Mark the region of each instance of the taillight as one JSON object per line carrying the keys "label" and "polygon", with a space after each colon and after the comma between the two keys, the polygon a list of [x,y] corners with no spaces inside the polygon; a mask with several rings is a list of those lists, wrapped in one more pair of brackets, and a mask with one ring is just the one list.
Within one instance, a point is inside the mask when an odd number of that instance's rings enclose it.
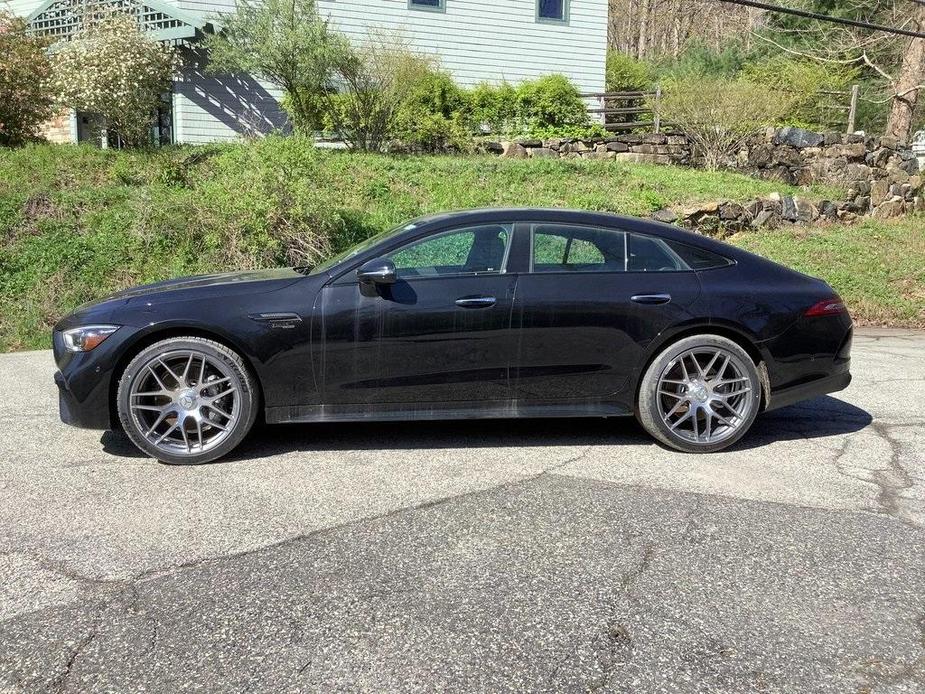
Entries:
{"label": "taillight", "polygon": [[837,315],[847,313],[847,309],[841,298],[837,296],[817,302],[805,311],[804,315],[807,317],[813,317]]}

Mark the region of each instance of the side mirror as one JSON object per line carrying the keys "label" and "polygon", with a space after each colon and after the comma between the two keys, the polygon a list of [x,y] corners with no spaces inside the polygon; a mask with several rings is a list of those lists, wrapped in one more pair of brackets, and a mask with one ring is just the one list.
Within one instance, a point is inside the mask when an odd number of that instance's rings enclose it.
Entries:
{"label": "side mirror", "polygon": [[397,281],[395,264],[390,260],[385,258],[379,258],[367,262],[358,269],[356,274],[360,283],[386,284],[388,285],[393,284]]}

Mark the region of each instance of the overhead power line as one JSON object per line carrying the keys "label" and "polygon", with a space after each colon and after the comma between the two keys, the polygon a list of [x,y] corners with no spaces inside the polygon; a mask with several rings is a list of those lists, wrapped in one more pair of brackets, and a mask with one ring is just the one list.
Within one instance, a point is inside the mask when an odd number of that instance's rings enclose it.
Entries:
{"label": "overhead power line", "polygon": [[839,24],[899,35],[909,36],[915,38],[925,39],[925,33],[884,25],[838,17],[761,2],[754,0],[718,0],[729,4],[733,4],[766,10],[771,12],[787,14],[804,18]]}

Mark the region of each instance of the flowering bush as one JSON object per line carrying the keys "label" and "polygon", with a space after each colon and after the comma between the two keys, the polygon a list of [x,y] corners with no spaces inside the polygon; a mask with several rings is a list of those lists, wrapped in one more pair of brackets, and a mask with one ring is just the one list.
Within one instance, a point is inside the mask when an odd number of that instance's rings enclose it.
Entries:
{"label": "flowering bush", "polygon": [[38,125],[52,115],[52,98],[45,85],[50,73],[50,64],[45,51],[46,44],[44,40],[27,34],[25,22],[5,12],[0,12],[0,99],[0,145],[13,146],[35,137]]}
{"label": "flowering bush", "polygon": [[81,29],[72,40],[62,44],[52,55],[53,72],[51,89],[61,104],[74,109],[99,114],[106,128],[114,130],[129,145],[139,145],[148,142],[154,112],[162,92],[168,88],[173,75],[179,66],[178,57],[174,49],[145,37],[132,17],[125,14],[116,13],[99,19],[85,19]]}

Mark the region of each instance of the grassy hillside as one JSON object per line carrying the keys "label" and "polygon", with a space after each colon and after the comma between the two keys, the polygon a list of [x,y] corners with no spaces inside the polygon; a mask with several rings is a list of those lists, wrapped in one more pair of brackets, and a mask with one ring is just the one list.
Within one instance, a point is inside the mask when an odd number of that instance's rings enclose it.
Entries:
{"label": "grassy hillside", "polygon": [[[435,211],[483,206],[562,206],[645,215],[660,207],[724,198],[741,200],[787,187],[728,173],[707,173],[676,168],[568,160],[509,161],[486,157],[402,157],[320,152],[300,140],[271,138],[257,143],[199,148],[175,148],[151,153],[103,151],[82,147],[37,146],[0,153],[0,350],[47,347],[49,325],[73,307],[125,286],[175,276],[231,269],[313,262],[408,218]],[[873,278],[880,288],[863,308],[872,318],[916,323],[915,300],[898,312],[889,302],[890,287],[905,282],[918,292],[913,258],[900,251],[904,269],[879,273]],[[800,266],[815,259],[813,253],[805,257],[763,235],[744,241],[766,244],[752,247]],[[907,233],[897,226],[890,243],[907,243]],[[919,254],[918,268],[923,267],[921,247],[911,249]]]}

